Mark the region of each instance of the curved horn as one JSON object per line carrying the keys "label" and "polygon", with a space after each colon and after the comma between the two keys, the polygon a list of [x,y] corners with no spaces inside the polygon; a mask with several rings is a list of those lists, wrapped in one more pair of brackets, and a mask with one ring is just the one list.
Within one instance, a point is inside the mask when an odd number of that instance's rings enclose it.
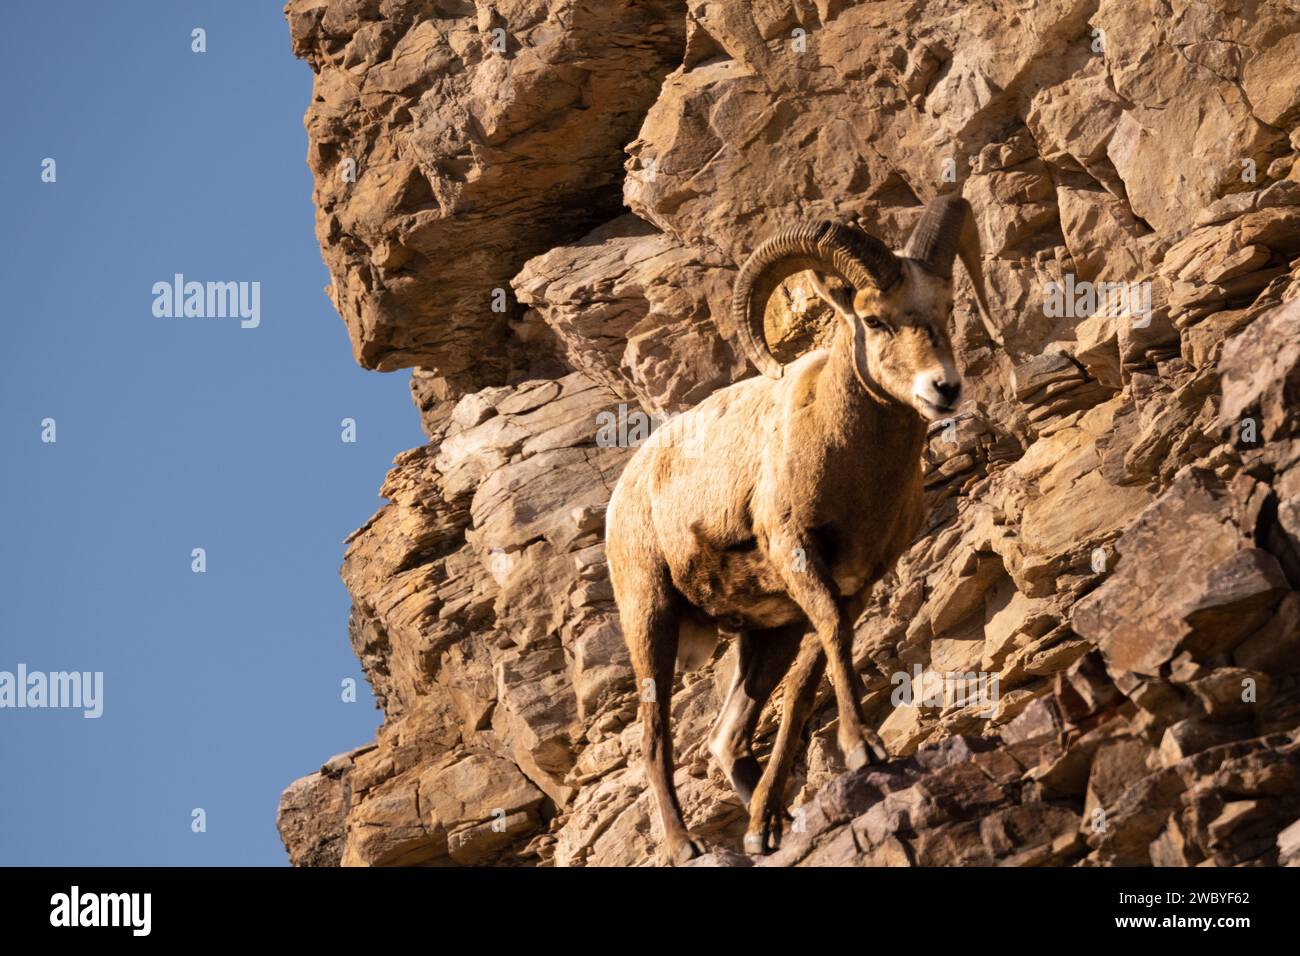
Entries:
{"label": "curved horn", "polygon": [[930,272],[951,281],[954,256],[960,255],[975,292],[980,320],[992,341],[999,345],[1004,343],[994,322],[987,298],[978,230],[968,201],[955,193],[933,199],[926,207],[909,240],[905,255],[919,262]]}
{"label": "curved horn", "polygon": [[736,280],[732,303],[733,315],[742,348],[758,370],[772,378],[781,378],[782,366],[772,355],[766,343],[763,326],[764,311],[769,297],[783,280],[800,271],[817,270],[832,274],[855,289],[873,285],[886,292],[901,279],[901,267],[895,255],[878,239],[858,229],[826,221],[787,227],[761,243],[747,259]]}
{"label": "curved horn", "polygon": [[970,215],[970,204],[958,194],[948,194],[932,200],[926,207],[909,240],[904,255],[918,261],[930,272],[945,279],[952,279],[952,268],[964,227]]}

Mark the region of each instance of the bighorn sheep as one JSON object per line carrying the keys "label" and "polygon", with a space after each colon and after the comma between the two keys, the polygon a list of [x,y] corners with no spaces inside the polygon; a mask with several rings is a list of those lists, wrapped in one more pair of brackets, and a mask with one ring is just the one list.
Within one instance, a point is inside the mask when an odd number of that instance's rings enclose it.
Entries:
{"label": "bighorn sheep", "polygon": [[[976,234],[965,199],[947,195],[928,204],[901,258],[859,227],[823,222],[788,227],[760,244],[737,275],[732,305],[741,345],[762,376],[734,383],[664,425],[629,461],[607,505],[606,546],[612,583],[641,696],[644,768],[657,805],[668,862],[681,863],[700,852],[688,835],[674,789],[670,705],[680,628],[706,626],[739,637],[736,675],[710,738],[711,751],[750,810],[745,851],[758,854],[780,843],[786,778],[826,664],[838,706],[838,744],[850,769],[887,759],[883,745],[862,717],[860,680],[851,657],[854,622],[872,587],[916,536],[924,520],[920,460],[927,424],[952,412],[961,389],[947,326],[952,308],[952,263],[959,250],[985,308]],[[840,319],[831,347],[810,352],[783,369],[766,346],[762,322],[768,298],[783,279],[803,270],[814,270],[814,288]],[[781,723],[769,762],[762,771],[750,748],[761,708],[788,671]],[[684,454],[681,438],[688,434],[702,454]]]}

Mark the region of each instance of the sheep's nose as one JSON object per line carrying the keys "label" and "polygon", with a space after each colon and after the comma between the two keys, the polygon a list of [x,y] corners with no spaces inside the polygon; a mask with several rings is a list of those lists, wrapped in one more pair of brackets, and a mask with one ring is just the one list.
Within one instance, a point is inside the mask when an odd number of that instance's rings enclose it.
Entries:
{"label": "sheep's nose", "polygon": [[952,406],[956,401],[961,391],[962,387],[960,381],[952,382],[948,382],[942,379],[937,379],[932,382],[932,386],[939,397],[943,400],[943,404],[947,406]]}

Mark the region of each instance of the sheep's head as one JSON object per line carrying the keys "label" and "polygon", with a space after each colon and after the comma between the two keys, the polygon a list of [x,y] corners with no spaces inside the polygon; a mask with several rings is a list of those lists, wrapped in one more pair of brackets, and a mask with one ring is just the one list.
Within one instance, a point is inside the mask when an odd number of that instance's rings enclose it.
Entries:
{"label": "sheep's head", "polygon": [[823,222],[789,228],[763,242],[748,259],[736,282],[733,308],[742,346],[757,369],[772,377],[780,377],[783,369],[767,348],[763,333],[763,312],[768,298],[782,280],[799,271],[813,270],[816,289],[844,324],[856,375],[865,390],[879,400],[910,406],[929,421],[951,414],[959,399],[961,386],[948,331],[952,312],[952,264],[960,248],[983,305],[982,278],[978,273],[978,245],[966,201],[957,195],[934,200],[924,212],[902,257],[894,254],[881,241],[855,227]]}

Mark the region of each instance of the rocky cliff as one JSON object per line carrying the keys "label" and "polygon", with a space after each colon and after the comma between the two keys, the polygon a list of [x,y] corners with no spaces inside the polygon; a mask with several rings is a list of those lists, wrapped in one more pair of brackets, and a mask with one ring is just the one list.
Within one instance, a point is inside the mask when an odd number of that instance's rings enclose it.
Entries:
{"label": "rocky cliff", "polygon": [[[855,656],[868,688],[867,708],[895,757],[887,766],[843,773],[826,687],[789,794],[793,832],[762,864],[1269,865],[1300,852],[1300,257],[1300,6],[1283,0],[882,0],[291,0],[286,9],[295,51],[316,73],[307,120],[320,242],[357,362],[382,371],[407,368],[429,443],[399,456],[381,490],[389,502],[348,540],[342,574],[354,601],[349,633],[386,718],[376,740],[338,756],[285,790],[278,827],[296,865],[641,865],[654,861],[653,813],[640,769],[636,698],[602,552],[603,513],[610,491],[652,416],[676,413],[746,374],[726,305],[739,261],[774,227],[812,217],[856,220],[898,248],[926,199],[960,189],[977,215],[993,315],[982,323],[960,269],[954,335],[968,398],[956,418],[932,427],[925,460],[929,523],[857,621]],[[703,666],[682,674],[673,702],[679,791],[690,829],[716,850],[701,862],[736,866],[745,812],[703,747],[736,653],[723,644]],[[822,340],[826,311],[796,276],[769,303],[769,336],[785,358]],[[990,696],[951,694],[953,675],[978,675]],[[1110,308],[1097,288],[1131,290],[1123,308]]]}

